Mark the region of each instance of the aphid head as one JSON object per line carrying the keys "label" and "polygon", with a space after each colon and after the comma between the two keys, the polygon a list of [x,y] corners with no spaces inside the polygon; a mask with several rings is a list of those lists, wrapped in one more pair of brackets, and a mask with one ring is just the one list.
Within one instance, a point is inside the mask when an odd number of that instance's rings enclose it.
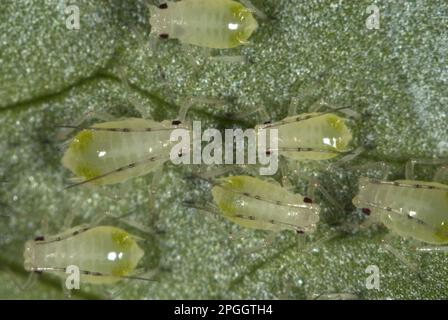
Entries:
{"label": "aphid head", "polygon": [[248,42],[248,40],[254,31],[258,28],[258,24],[251,11],[246,8],[240,4],[234,6],[232,9],[233,20],[228,23],[228,28],[231,32],[230,41],[230,46],[235,47]]}
{"label": "aphid head", "polygon": [[151,26],[151,34],[154,34],[158,36],[162,39],[168,39],[169,37],[168,29],[169,25],[169,16],[170,10],[168,10],[168,4],[163,4],[158,7],[154,6],[149,6],[150,10],[150,17],[149,22]]}

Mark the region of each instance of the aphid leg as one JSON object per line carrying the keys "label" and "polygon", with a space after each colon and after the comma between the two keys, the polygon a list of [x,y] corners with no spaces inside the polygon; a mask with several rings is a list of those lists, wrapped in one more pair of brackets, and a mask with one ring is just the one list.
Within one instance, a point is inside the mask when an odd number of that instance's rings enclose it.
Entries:
{"label": "aphid leg", "polygon": [[216,62],[232,63],[233,64],[241,63],[242,64],[247,63],[249,62],[247,58],[246,57],[242,55],[238,55],[234,56],[222,55],[224,56],[211,56],[209,59]]}
{"label": "aphid leg", "polygon": [[75,215],[74,211],[70,209],[64,220],[64,222],[63,226],[64,230],[66,229],[70,229],[72,227],[75,216]]}
{"label": "aphid leg", "polygon": [[[160,272],[160,268],[157,268],[153,270],[149,270],[149,271],[142,268],[138,268],[133,271],[133,275],[129,277],[124,278],[126,279],[133,280],[152,281],[156,281],[152,279]],[[121,294],[127,290],[132,283],[131,281],[126,281],[125,283],[121,283],[117,285],[113,288],[108,290],[108,294],[107,295],[108,299],[113,300],[119,298]]]}
{"label": "aphid leg", "polygon": [[263,242],[263,244],[256,246],[256,247],[243,250],[242,253],[244,255],[249,255],[257,252],[271,245],[275,239],[276,235],[277,237],[278,232],[269,232]]}
{"label": "aphid leg", "polygon": [[326,200],[330,202],[339,212],[343,212],[345,211],[343,207],[336,200],[322,185],[317,178],[313,177],[310,177],[309,180],[307,195],[308,193],[311,197],[311,199],[315,199],[315,197],[316,191],[320,192]]}
{"label": "aphid leg", "polygon": [[156,169],[155,169],[152,174],[150,186],[149,185],[148,192],[149,197],[148,200],[148,204],[150,216],[149,220],[151,227],[155,225],[158,219],[157,200],[157,192],[159,184],[162,179],[163,175],[163,169],[164,168],[160,167]]}
{"label": "aphid leg", "polygon": [[416,264],[408,259],[401,253],[398,250],[388,243],[388,240],[387,240],[389,236],[386,236],[381,242],[381,248],[390,253],[413,272],[418,276],[419,280],[423,281],[419,268]]}
{"label": "aphid leg", "polygon": [[281,182],[283,187],[290,191],[294,189],[295,188],[293,184],[291,182],[288,176],[292,174],[291,173],[293,170],[291,165],[291,161],[290,161],[287,159],[283,158],[280,165],[280,170],[282,178]]}
{"label": "aphid leg", "polygon": [[361,115],[360,114],[349,107],[341,107],[326,103],[323,99],[319,99],[313,103],[309,108],[308,110],[310,113],[313,112],[318,112],[322,109],[327,112],[333,110],[344,114],[350,118],[355,119],[361,119]]}
{"label": "aphid leg", "polygon": [[269,17],[265,14],[259,9],[254,5],[252,3],[250,0],[240,0],[241,3],[253,13],[261,19],[263,20],[267,20],[268,18]]}
{"label": "aphid leg", "polygon": [[76,130],[82,129],[83,124],[93,119],[97,119],[105,122],[112,121],[116,119],[116,117],[105,112],[93,111],[86,111],[81,117],[75,121],[73,125],[61,125],[57,126],[62,129],[57,133],[56,138],[57,141],[65,141],[64,144],[71,142],[67,141],[68,137]]}
{"label": "aphid leg", "polygon": [[349,152],[344,156],[336,161],[333,162],[328,165],[327,169],[330,170],[345,163],[350,162],[356,158],[365,151],[365,148],[361,146],[352,151]]}
{"label": "aphid leg", "polygon": [[428,246],[424,247],[416,247],[415,250],[421,252],[440,252],[447,253],[448,251],[448,246]]}
{"label": "aphid leg", "polygon": [[26,291],[31,288],[35,285],[38,279],[39,274],[35,272],[31,272],[28,276],[24,284],[18,282],[16,278],[16,274],[8,267],[5,267],[6,272],[10,273],[10,277],[9,278],[17,289],[22,292]]}
{"label": "aphid leg", "polygon": [[448,166],[445,166],[437,170],[433,178],[433,181],[439,182],[443,182],[447,181],[448,175]]}
{"label": "aphid leg", "polygon": [[288,110],[288,116],[292,116],[297,115],[297,111],[299,103],[299,99],[297,97],[293,97],[290,102]]}
{"label": "aphid leg", "polygon": [[134,92],[135,90],[132,89],[128,79],[125,72],[124,67],[120,66],[118,68],[118,75],[121,81],[125,87],[128,96],[131,103],[134,107],[140,114],[143,118],[147,119],[151,118],[149,108],[148,108],[139,102],[137,98],[135,97]]}
{"label": "aphid leg", "polygon": [[415,160],[411,160],[406,163],[405,172],[405,176],[407,180],[415,180],[414,172],[415,170],[415,166],[418,165],[433,165],[431,166],[440,165],[447,165],[448,161],[447,160],[437,159],[413,159]]}
{"label": "aphid leg", "polygon": [[377,170],[379,173],[380,178],[378,179],[381,180],[385,181],[387,180],[391,170],[389,165],[386,163],[382,161],[378,162],[369,162],[365,164],[362,165],[350,166],[351,169],[356,170],[367,170],[365,171],[372,170]]}

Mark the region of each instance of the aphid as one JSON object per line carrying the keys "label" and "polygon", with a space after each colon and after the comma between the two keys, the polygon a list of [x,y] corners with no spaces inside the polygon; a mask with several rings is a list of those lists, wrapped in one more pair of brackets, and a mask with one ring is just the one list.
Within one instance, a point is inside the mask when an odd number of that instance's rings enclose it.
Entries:
{"label": "aphid", "polygon": [[[329,112],[316,113],[307,113],[294,116],[290,116],[282,120],[272,123],[268,122],[262,125],[258,125],[255,129],[260,137],[261,130],[266,130],[269,135],[269,130],[274,129],[278,130],[278,154],[292,160],[327,160],[352,151],[351,145],[353,138],[352,132],[347,124],[348,120],[333,113]],[[267,152],[271,151],[267,140]]]}
{"label": "aphid", "polygon": [[139,261],[145,254],[135,241],[136,237],[119,228],[108,226],[100,226],[92,228],[85,226],[78,226],[60,234],[48,237],[38,237],[34,240],[26,242],[24,254],[24,268],[31,272],[53,272],[66,278],[66,270],[68,266],[78,266],[80,273],[80,281],[84,283],[101,284],[109,284],[114,283],[124,278],[134,278],[132,275]]}
{"label": "aphid", "polygon": [[361,178],[359,184],[359,194],[353,199],[353,203],[357,208],[361,208],[363,213],[369,216],[369,219],[383,223],[387,228],[401,236],[406,237],[410,237],[423,242],[433,244],[444,244],[448,243],[448,186],[440,183],[423,181],[411,180],[384,181],[366,178]]}
{"label": "aphid", "polygon": [[298,194],[294,194],[279,185],[249,176],[228,176],[230,177],[218,178],[212,190],[213,199],[223,216],[227,219],[244,227],[272,231],[292,230],[298,233],[311,233],[315,231],[319,218],[320,207],[312,202],[310,198],[302,196]]}
{"label": "aphid", "polygon": [[138,118],[127,118],[127,119],[109,122],[99,123],[82,130],[72,140],[62,159],[63,165],[74,173],[81,180],[72,186],[88,183],[94,185],[103,185],[119,183],[131,178],[147,174],[159,168],[170,159],[170,150],[176,142],[170,141],[171,132],[175,129],[181,128],[188,129],[180,120],[159,122]]}
{"label": "aphid", "polygon": [[176,2],[170,1],[160,5],[160,7],[150,6],[151,16],[150,15],[151,33],[156,35],[163,39],[173,38],[178,39],[183,43],[195,45],[203,47],[220,49],[233,48],[246,43],[252,34],[257,29],[258,25],[250,9],[235,1],[227,0],[183,0]]}

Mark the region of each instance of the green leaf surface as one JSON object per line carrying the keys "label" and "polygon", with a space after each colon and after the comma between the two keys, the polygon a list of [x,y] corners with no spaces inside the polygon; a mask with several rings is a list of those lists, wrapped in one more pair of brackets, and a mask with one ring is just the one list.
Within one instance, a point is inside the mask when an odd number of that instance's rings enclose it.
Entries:
{"label": "green leaf surface", "polygon": [[[443,253],[422,253],[414,250],[420,243],[392,236],[389,241],[404,257],[418,266],[420,277],[393,255],[381,249],[381,241],[388,233],[381,227],[359,228],[360,216],[350,203],[357,190],[357,180],[360,175],[379,173],[367,166],[381,160],[391,164],[393,178],[403,178],[405,161],[414,158],[448,158],[447,97],[447,31],[448,4],[444,1],[408,1],[252,0],[267,16],[251,39],[251,44],[237,49],[206,52],[200,48],[185,47],[176,40],[156,41],[150,39],[149,13],[144,0],[71,1],[3,0],[0,5],[0,215],[1,236],[0,267],[0,298],[56,299],[65,297],[60,279],[51,275],[42,275],[33,286],[21,291],[29,276],[22,268],[24,242],[46,232],[56,233],[62,230],[67,216],[73,216],[75,224],[90,223],[103,214],[124,215],[135,223],[158,230],[152,235],[124,226],[148,240],[143,246],[146,252],[142,267],[160,268],[154,282],[130,281],[111,287],[85,285],[73,298],[174,299],[237,298],[276,299],[304,299],[316,294],[343,292],[353,293],[364,299],[447,298],[448,257]],[[170,164],[165,165],[153,207],[148,199],[151,174],[120,185],[94,189],[81,187],[65,190],[71,174],[59,163],[65,148],[58,125],[76,124],[86,112],[108,112],[118,117],[138,116],[136,106],[143,106],[152,119],[174,119],[179,108],[189,97],[210,97],[224,102],[217,105],[196,104],[189,115],[190,119],[201,120],[204,126],[249,128],[257,123],[256,113],[242,118],[229,116],[247,114],[263,107],[274,120],[286,116],[291,99],[299,99],[299,112],[305,112],[319,98],[331,105],[349,106],[363,116],[354,126],[357,141],[368,149],[353,163],[327,171],[324,164],[301,162],[289,176],[297,191],[303,193],[307,184],[305,176],[315,175],[337,200],[339,209],[321,197],[324,209],[318,233],[306,238],[300,246],[296,235],[286,232],[277,235],[272,244],[251,254],[243,253],[263,244],[266,234],[260,231],[244,230],[218,217],[184,206],[184,199],[191,199],[204,203],[211,200],[210,186],[188,178],[195,167],[180,168]],[[366,8],[373,3],[379,7],[381,15],[380,30],[366,29]],[[381,276],[380,290],[368,290],[365,285],[368,265],[378,265]],[[80,30],[67,30],[65,7],[71,4],[79,6]],[[230,64],[208,59],[208,55],[244,55],[249,62],[245,64]],[[433,170],[420,170],[421,179],[430,180]],[[240,233],[241,237],[229,241],[229,234]],[[45,232],[42,220],[50,222]]]}

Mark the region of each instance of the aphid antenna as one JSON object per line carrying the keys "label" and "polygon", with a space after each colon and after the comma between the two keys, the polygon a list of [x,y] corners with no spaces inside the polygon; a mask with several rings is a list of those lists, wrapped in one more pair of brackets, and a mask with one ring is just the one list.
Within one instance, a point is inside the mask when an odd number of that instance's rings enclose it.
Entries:
{"label": "aphid antenna", "polygon": [[[133,228],[148,234],[155,235],[156,233],[155,231],[142,225],[137,222],[132,221],[124,218],[130,216],[132,213],[132,211],[119,216],[115,216],[109,213],[106,213],[106,216],[119,221]],[[137,241],[145,243],[149,242],[149,240],[144,238],[133,235],[132,234],[132,238]]]}
{"label": "aphid antenna", "polygon": [[448,251],[448,246],[428,246],[424,247],[419,247],[413,248],[417,251],[426,253],[431,252],[440,252],[447,253]]}
{"label": "aphid antenna", "polygon": [[211,185],[212,186],[214,186],[218,184],[218,182],[211,178],[209,178],[200,174],[196,173],[192,173],[186,177],[189,180],[197,180],[205,182]]}
{"label": "aphid antenna", "polygon": [[121,172],[127,170],[127,169],[131,169],[144,164],[151,161],[163,160],[167,160],[170,158],[168,157],[162,157],[152,156],[152,157],[139,161],[131,163],[125,166],[121,167],[89,179],[84,180],[67,186],[65,189],[69,189],[96,181],[106,177],[115,173]]}
{"label": "aphid antenna", "polygon": [[215,217],[219,215],[219,212],[217,208],[212,205],[209,204],[205,205],[201,205],[197,202],[193,200],[187,199],[189,200],[184,200],[183,203],[186,207],[202,211],[208,214],[211,214]]}
{"label": "aphid antenna", "polygon": [[424,279],[423,279],[420,271],[416,263],[412,262],[408,259],[400,252],[399,251],[384,240],[383,240],[381,244],[381,247],[385,250],[390,253],[401,262],[405,265],[416,274],[420,281],[424,282]]}
{"label": "aphid antenna", "polygon": [[113,128],[107,127],[109,128],[96,127],[88,126],[86,127],[70,125],[62,125],[56,126],[60,128],[72,129],[85,130],[98,131],[117,132],[124,133],[145,132],[149,133],[153,132],[170,131],[174,130],[178,128],[178,125],[182,124],[182,122],[178,122],[180,123],[173,124],[173,128],[160,128],[156,129],[148,127],[148,128],[135,129],[131,128],[127,128],[119,127]]}
{"label": "aphid antenna", "polygon": [[[109,274],[102,273],[98,272],[93,272],[85,270],[79,270],[80,274],[82,275],[104,277],[120,278],[132,280],[139,280],[151,282],[157,282],[157,280],[138,276],[120,276]],[[61,267],[35,267],[30,270],[36,273],[49,272],[59,272],[66,273],[67,268]]]}
{"label": "aphid antenna", "polygon": [[329,110],[313,115],[307,115],[309,114],[304,115],[300,115],[291,117],[291,119],[287,120],[278,121],[278,122],[267,123],[263,125],[260,126],[261,129],[264,129],[276,127],[287,124],[292,123],[304,121],[315,118],[321,117],[325,115],[329,114],[346,109],[350,109],[350,107],[340,107],[333,109]]}
{"label": "aphid antenna", "polygon": [[371,178],[367,178],[369,182],[373,184],[384,185],[389,185],[397,187],[409,188],[422,189],[433,190],[448,191],[448,186],[444,187],[439,187],[431,185],[426,185],[415,183],[417,184],[410,184],[402,183],[394,181],[385,181]]}
{"label": "aphid antenna", "polygon": [[254,5],[250,0],[240,0],[241,3],[251,12],[263,20],[275,20],[275,18],[270,16],[268,16]]}

